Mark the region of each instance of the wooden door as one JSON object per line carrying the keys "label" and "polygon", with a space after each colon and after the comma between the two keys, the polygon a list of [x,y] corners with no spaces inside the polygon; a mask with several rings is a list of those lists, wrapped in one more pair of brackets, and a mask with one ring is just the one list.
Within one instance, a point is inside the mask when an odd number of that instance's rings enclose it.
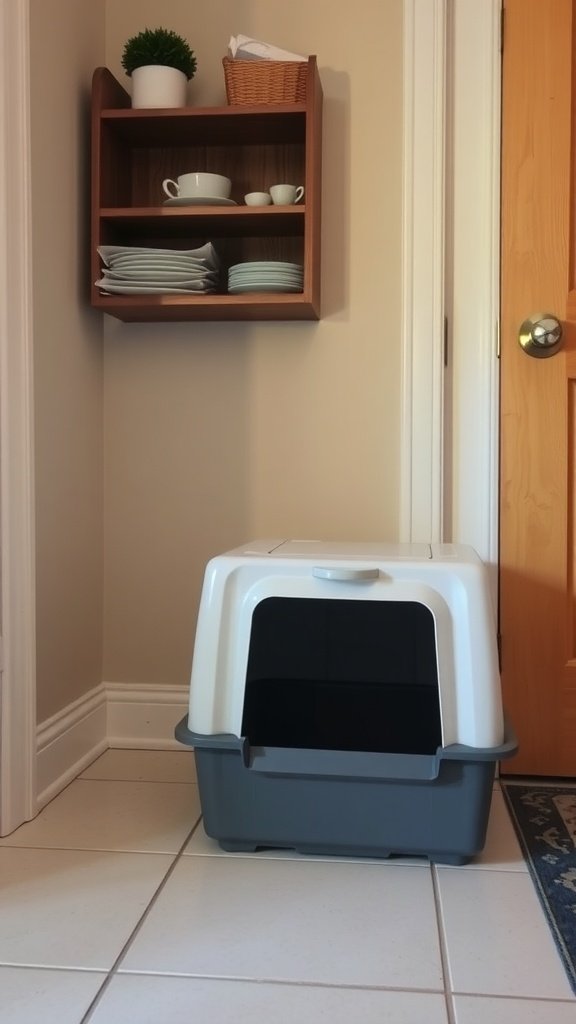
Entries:
{"label": "wooden door", "polygon": [[[576,296],[575,163],[576,115],[575,0],[505,0],[503,67],[502,192],[501,429],[501,543],[500,622],[502,653],[502,679],[505,705],[521,743],[518,757],[502,765],[503,771],[534,775],[576,776],[576,528]],[[564,344],[559,353],[547,358],[531,358],[518,345],[519,326],[529,316],[542,311],[554,314],[563,324]]]}

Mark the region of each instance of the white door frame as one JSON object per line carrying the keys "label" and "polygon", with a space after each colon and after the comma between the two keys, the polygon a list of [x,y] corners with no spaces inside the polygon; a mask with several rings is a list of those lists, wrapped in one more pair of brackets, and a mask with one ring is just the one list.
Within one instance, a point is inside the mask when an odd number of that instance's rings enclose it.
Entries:
{"label": "white door frame", "polygon": [[[401,538],[407,541],[452,541],[471,544],[491,567],[495,592],[498,549],[498,389],[497,329],[499,310],[500,0],[404,0],[404,67],[403,394],[403,415],[401,457]],[[448,324],[449,366],[444,370],[445,316]]]}
{"label": "white door frame", "polygon": [[29,0],[1,0],[0,11],[0,515],[2,659],[0,682],[0,835],[6,835],[36,812],[36,719],[33,450],[32,313],[29,88]]}
{"label": "white door frame", "polygon": [[445,94],[446,60],[446,0],[404,0],[404,133],[403,156],[403,301],[402,348],[403,370],[401,444],[400,536],[403,541],[437,541],[443,537],[443,346],[445,306],[444,294]]}

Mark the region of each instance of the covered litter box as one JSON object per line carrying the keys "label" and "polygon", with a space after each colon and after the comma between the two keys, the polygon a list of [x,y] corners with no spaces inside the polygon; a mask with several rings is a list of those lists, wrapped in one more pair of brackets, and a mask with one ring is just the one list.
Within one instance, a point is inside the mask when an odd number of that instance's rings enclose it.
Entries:
{"label": "covered litter box", "polygon": [[484,566],[472,548],[457,545],[337,543],[262,539],[214,558],[206,568],[192,666],[189,714],[176,728],[177,739],[194,748],[205,829],[226,850],[251,851],[261,847],[288,847],[307,853],[386,857],[392,854],[418,854],[442,863],[463,864],[484,845],[496,761],[514,754],[517,745],[503,718],[494,615]]}

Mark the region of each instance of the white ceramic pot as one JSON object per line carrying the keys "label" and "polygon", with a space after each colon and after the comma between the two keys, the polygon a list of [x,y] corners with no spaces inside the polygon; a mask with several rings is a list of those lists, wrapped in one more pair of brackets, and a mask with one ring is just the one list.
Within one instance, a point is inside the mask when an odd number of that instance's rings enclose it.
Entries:
{"label": "white ceramic pot", "polygon": [[169,108],[186,106],[187,94],[187,76],[182,72],[172,67],[160,65],[147,65],[135,69],[132,73],[132,108]]}

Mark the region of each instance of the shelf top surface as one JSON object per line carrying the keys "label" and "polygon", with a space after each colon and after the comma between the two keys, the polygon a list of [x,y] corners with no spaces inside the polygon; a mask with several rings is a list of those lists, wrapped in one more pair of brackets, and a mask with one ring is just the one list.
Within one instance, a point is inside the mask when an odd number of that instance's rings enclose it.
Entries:
{"label": "shelf top surface", "polygon": [[303,217],[306,211],[305,205],[254,207],[239,203],[235,206],[223,207],[215,205],[194,205],[178,207],[152,206],[133,206],[103,207],[99,215],[113,218],[118,217],[133,218],[148,217],[177,218],[202,216],[228,218],[245,217],[251,219],[257,218],[270,219],[298,216]]}
{"label": "shelf top surface", "polygon": [[301,105],[283,105],[283,106],[192,108],[156,111],[124,109],[107,109],[102,111],[100,118],[101,130],[111,131],[132,145],[144,146],[173,145],[197,145],[221,142],[225,138],[228,145],[280,142],[287,144],[304,143],[306,130],[306,108]]}
{"label": "shelf top surface", "polygon": [[277,104],[227,105],[204,107],[154,108],[134,108],[130,107],[116,108],[106,108],[101,111],[101,117],[105,119],[114,119],[138,122],[171,119],[176,121],[190,119],[200,119],[229,117],[235,119],[243,119],[250,117],[273,118],[279,116],[299,115],[306,112],[306,105],[302,103],[279,103]]}

